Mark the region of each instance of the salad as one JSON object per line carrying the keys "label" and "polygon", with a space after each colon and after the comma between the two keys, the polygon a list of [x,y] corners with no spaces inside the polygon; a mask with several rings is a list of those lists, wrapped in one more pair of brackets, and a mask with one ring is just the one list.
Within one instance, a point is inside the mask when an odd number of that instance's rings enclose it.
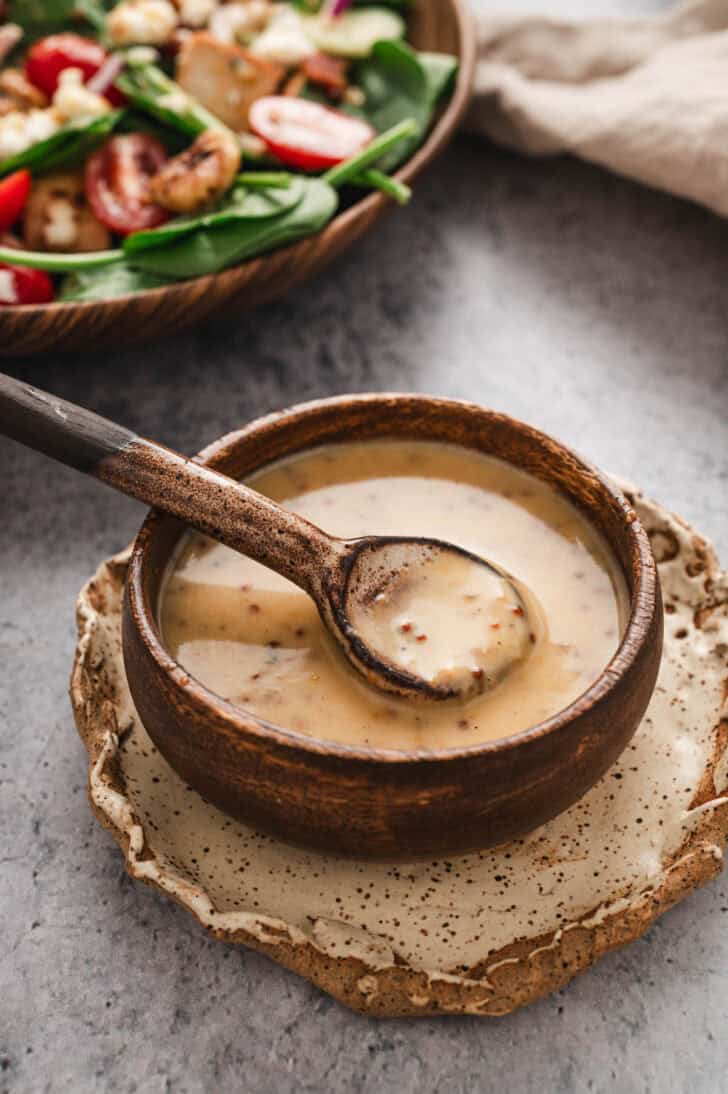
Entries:
{"label": "salad", "polygon": [[458,62],[447,54],[417,52],[405,41],[407,0],[376,4],[363,0],[119,0],[0,0],[0,77],[0,306],[104,299],[213,273],[320,231],[340,209],[368,190],[380,190],[401,204],[409,200],[410,189],[392,175],[425,137],[437,105],[452,84]]}

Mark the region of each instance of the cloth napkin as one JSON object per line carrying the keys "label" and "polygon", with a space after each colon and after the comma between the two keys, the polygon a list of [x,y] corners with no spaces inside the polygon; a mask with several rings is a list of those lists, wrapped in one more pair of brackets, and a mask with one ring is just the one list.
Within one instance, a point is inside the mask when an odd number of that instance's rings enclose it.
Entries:
{"label": "cloth napkin", "polygon": [[571,23],[546,18],[480,17],[475,95],[465,126],[509,147],[533,155],[571,153],[639,181],[694,200],[728,216],[728,0],[692,0],[652,19]]}

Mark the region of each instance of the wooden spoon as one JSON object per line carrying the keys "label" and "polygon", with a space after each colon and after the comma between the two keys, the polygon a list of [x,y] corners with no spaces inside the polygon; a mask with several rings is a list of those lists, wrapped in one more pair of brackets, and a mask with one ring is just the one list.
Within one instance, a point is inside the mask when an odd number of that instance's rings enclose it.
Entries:
{"label": "wooden spoon", "polygon": [[[315,601],[323,622],[351,664],[374,686],[407,699],[464,699],[490,688],[526,655],[533,640],[525,600],[513,580],[494,565],[458,547],[436,539],[370,536],[350,540],[337,538],[243,484],[69,402],[0,373],[0,431],[19,442],[93,476],[127,494],[168,513],[291,580]],[[408,621],[408,610],[423,613],[440,633],[458,606],[465,616],[450,628],[452,647],[440,639],[434,664],[432,646],[423,648],[430,636]],[[488,603],[490,622],[478,619],[480,594]],[[477,628],[477,650],[473,650],[473,627]],[[455,605],[456,595],[466,604]]]}

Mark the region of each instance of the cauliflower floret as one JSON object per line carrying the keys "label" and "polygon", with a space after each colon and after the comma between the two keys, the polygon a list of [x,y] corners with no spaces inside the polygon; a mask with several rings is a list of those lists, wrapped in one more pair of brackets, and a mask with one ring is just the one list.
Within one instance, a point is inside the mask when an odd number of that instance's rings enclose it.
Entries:
{"label": "cauliflower floret", "polygon": [[175,0],[180,22],[185,26],[195,28],[205,27],[218,6],[217,0]]}
{"label": "cauliflower floret", "polygon": [[80,69],[71,67],[60,72],[58,87],[53,97],[53,107],[61,120],[66,122],[82,118],[92,118],[111,111],[111,107],[108,101],[102,96],[84,87],[83,73]]}
{"label": "cauliflower floret", "polygon": [[59,122],[52,110],[31,110],[27,112],[13,111],[0,118],[0,163],[23,152],[34,144],[52,136],[59,129]]}
{"label": "cauliflower floret", "polygon": [[298,13],[292,9],[284,6],[278,9],[266,28],[250,45],[251,52],[266,60],[282,64],[288,67],[295,67],[318,50],[306,33]]}
{"label": "cauliflower floret", "polygon": [[18,295],[15,286],[15,278],[12,270],[8,270],[0,269],[0,304],[16,304],[18,301]]}
{"label": "cauliflower floret", "polygon": [[116,46],[122,46],[139,44],[146,45],[163,45],[172,38],[178,22],[176,8],[167,0],[123,0],[109,12],[106,22],[106,31],[112,44]]}
{"label": "cauliflower floret", "polygon": [[67,251],[72,249],[76,241],[77,229],[75,211],[72,205],[65,199],[50,200],[46,208],[45,243],[50,250],[59,251]]}
{"label": "cauliflower floret", "polygon": [[210,18],[209,29],[213,36],[226,43],[245,42],[254,34],[259,33],[266,27],[275,10],[269,0],[247,0],[247,2],[237,2],[227,3],[217,8]]}

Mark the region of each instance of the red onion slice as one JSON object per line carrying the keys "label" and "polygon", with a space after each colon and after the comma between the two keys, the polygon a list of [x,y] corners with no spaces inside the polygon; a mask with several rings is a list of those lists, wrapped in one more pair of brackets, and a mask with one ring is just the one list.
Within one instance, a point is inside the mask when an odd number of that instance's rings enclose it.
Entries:
{"label": "red onion slice", "polygon": [[86,85],[87,89],[97,94],[104,95],[114,83],[116,79],[124,67],[125,62],[122,54],[111,54]]}
{"label": "red onion slice", "polygon": [[324,11],[330,18],[335,18],[343,14],[352,4],[354,0],[327,0]]}

